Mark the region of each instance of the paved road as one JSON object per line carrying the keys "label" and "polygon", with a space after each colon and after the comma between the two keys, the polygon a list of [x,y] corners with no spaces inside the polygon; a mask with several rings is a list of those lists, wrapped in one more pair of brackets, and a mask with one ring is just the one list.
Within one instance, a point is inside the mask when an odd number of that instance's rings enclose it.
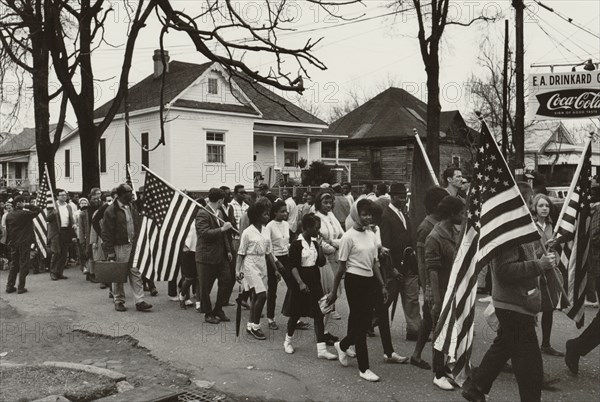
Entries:
{"label": "paved road", "polygon": [[[148,295],[146,300],[154,305],[152,313],[135,312],[130,289],[126,286],[128,312],[120,313],[115,312],[107,291],[86,281],[77,268],[65,270],[68,280],[51,282],[47,274],[29,275],[27,285],[29,293],[22,295],[4,294],[7,272],[0,272],[0,297],[25,314],[55,316],[58,322],[64,322],[64,316],[68,316],[74,327],[113,336],[129,334],[140,341],[140,345],[148,348],[157,358],[192,372],[195,379],[214,381],[218,389],[238,395],[279,400],[347,400],[373,401],[388,400],[419,401],[462,401],[459,391],[450,392],[438,390],[432,383],[432,373],[407,365],[387,365],[382,362],[382,349],[379,336],[368,339],[371,369],[383,378],[380,383],[369,383],[359,378],[356,362],[351,360],[350,367],[344,368],[336,361],[317,360],[312,331],[297,331],[296,354],[288,355],[282,351],[284,317],[276,316],[282,330],[267,332],[267,341],[256,341],[243,336],[236,340],[234,323],[223,323],[217,326],[203,323],[202,316],[191,309],[184,311],[166,297],[166,284],[159,284],[159,296],[153,298]],[[570,376],[561,358],[544,356],[544,368],[547,377],[559,378],[558,391],[544,392],[543,399],[549,401],[600,401],[600,352],[597,348],[582,361],[578,378]],[[493,333],[483,322],[484,303],[478,303],[474,352],[474,364],[478,363],[493,338]],[[490,401],[510,401],[519,400],[514,375],[502,373],[490,393]],[[568,318],[560,313],[555,313],[555,324],[552,341],[557,349],[564,350],[564,342],[579,332]],[[402,355],[411,355],[415,343],[404,341],[404,319],[400,307],[392,327],[392,334],[396,351]],[[331,332],[341,335],[345,330],[345,322],[341,319],[330,326]],[[283,284],[278,293],[278,309],[286,291]],[[343,302],[338,308],[343,317],[347,317],[347,305]],[[431,359],[430,343],[423,356],[427,361]],[[227,307],[226,312],[232,319],[235,315],[234,307]],[[587,312],[590,318],[597,310],[590,307]],[[244,311],[243,324],[248,319]]]}

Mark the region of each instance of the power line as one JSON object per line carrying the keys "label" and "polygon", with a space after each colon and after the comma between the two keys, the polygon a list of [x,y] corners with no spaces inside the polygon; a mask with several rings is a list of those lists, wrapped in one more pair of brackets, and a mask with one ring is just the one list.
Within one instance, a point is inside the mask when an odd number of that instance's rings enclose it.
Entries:
{"label": "power line", "polygon": [[[563,48],[576,57],[580,57],[568,48],[554,37],[541,25],[539,21],[536,21],[536,24],[541,31],[555,44],[555,49],[558,50],[561,55],[566,62],[567,59],[560,49],[561,46]],[[529,14],[533,16],[536,15],[528,9],[526,9]]]}
{"label": "power line", "polygon": [[548,6],[538,0],[534,0],[535,4],[536,3],[543,8],[555,14],[562,19],[568,22],[574,26],[587,33],[597,38],[598,39],[600,39],[600,34],[594,32],[590,30],[584,26],[575,22],[572,18],[567,17]]}
{"label": "power line", "polygon": [[[534,12],[528,9],[528,12],[532,13],[532,14],[549,27],[551,28],[570,42],[581,50],[587,54],[591,53],[586,49],[585,49],[576,41],[572,39],[571,39],[573,35],[567,36],[547,20],[542,17]],[[539,25],[539,20],[535,22]]]}

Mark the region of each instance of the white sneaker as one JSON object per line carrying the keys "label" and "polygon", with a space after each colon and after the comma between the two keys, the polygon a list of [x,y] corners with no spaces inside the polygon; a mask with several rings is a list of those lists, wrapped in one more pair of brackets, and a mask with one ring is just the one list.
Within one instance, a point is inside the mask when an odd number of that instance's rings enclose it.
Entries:
{"label": "white sneaker", "polygon": [[454,388],[446,376],[440,378],[439,379],[434,376],[433,383],[439,388],[443,390],[449,391],[454,390]]}
{"label": "white sneaker", "polygon": [[327,346],[325,342],[321,342],[323,343],[317,343],[317,352],[318,350],[317,357],[320,359],[332,360],[336,360],[337,356],[334,354],[328,351],[326,347]]}
{"label": "white sneaker", "polygon": [[185,299],[185,305],[188,306],[193,306],[194,304],[194,303],[191,299],[187,299],[186,301]]}
{"label": "white sneaker", "polygon": [[[338,354],[338,359],[341,365],[345,367],[349,366],[348,365],[348,357],[347,353],[342,350],[340,346],[340,342],[336,342],[335,341],[334,346]],[[362,372],[361,375],[362,377]]]}
{"label": "white sneaker", "polygon": [[292,337],[291,337],[286,334],[286,337],[283,345],[284,347],[284,351],[289,354],[293,354],[295,350],[294,349],[291,343],[292,339]]}
{"label": "white sneaker", "polygon": [[347,356],[351,358],[355,358],[356,356],[355,346],[353,345],[351,345],[345,352]]}
{"label": "white sneaker", "polygon": [[378,382],[380,379],[380,377],[378,376],[369,369],[367,369],[364,373],[359,371],[359,373],[360,377],[368,381],[374,382]]}
{"label": "white sneaker", "polygon": [[179,296],[172,296],[174,297],[168,296],[169,300],[177,302],[180,301]]}
{"label": "white sneaker", "polygon": [[384,362],[386,363],[403,364],[408,362],[409,358],[398,355],[396,352],[393,352],[391,356],[388,357],[388,356],[384,354]]}

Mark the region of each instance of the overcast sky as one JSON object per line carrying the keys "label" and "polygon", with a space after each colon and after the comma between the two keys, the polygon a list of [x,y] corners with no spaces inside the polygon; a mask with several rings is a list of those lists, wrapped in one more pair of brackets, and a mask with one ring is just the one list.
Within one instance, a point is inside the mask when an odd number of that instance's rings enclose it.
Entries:
{"label": "overcast sky", "polygon": [[[343,102],[351,91],[373,96],[391,81],[426,101],[426,77],[416,37],[418,27],[412,1],[405,2],[404,11],[394,16],[378,17],[396,10],[389,8],[391,1],[364,0],[362,5],[341,6],[332,12],[359,20],[374,17],[366,21],[352,23],[332,17],[322,10],[301,0],[291,0],[286,10],[287,14],[295,20],[285,26],[294,29],[295,33],[281,33],[280,44],[292,47],[301,45],[309,39],[323,38],[313,53],[328,67],[325,71],[309,66],[310,79],[305,81],[306,90],[304,97],[320,104],[324,112],[337,102]],[[499,13],[503,16],[494,23],[476,23],[469,27],[450,26],[444,34],[441,58],[441,70],[442,110],[459,109],[465,115],[472,111],[465,83],[472,74],[481,75],[482,70],[477,61],[483,39],[487,36],[500,57],[503,48],[504,18],[510,19],[511,41],[514,45],[514,13],[509,0],[495,1],[455,1],[450,12],[450,19],[466,22],[470,17],[480,15],[493,16]],[[589,58],[600,61],[600,40],[529,0],[525,16],[525,67],[528,75],[532,63],[568,63],[577,64]],[[94,54],[94,75],[104,82],[98,82],[97,106],[112,98],[121,66],[127,26],[127,14],[121,2],[114,2],[115,11],[107,22],[106,38],[116,49],[103,44]],[[131,84],[139,81],[153,71],[152,55],[158,44],[160,25],[153,14],[150,22],[138,38],[130,80]],[[545,1],[559,13],[596,34],[600,33],[600,2],[593,0]],[[165,46],[174,60],[202,63],[208,61],[197,52],[185,34],[172,32],[166,36]],[[265,17],[264,0],[243,0],[238,2],[238,10],[251,21],[256,22]],[[246,59],[252,67],[264,71],[273,65],[272,59],[258,55],[245,55]],[[173,1],[175,8],[182,8],[191,15],[199,13],[203,2],[197,0]],[[31,108],[21,115],[21,126],[34,126]],[[53,104],[51,122],[56,118],[57,105]],[[294,75],[299,70],[290,63],[286,64]],[[70,111],[68,121],[75,126],[77,122]],[[569,71],[570,67],[561,67],[556,71]],[[535,70],[549,73],[549,67]],[[287,95],[291,100],[297,95]]]}

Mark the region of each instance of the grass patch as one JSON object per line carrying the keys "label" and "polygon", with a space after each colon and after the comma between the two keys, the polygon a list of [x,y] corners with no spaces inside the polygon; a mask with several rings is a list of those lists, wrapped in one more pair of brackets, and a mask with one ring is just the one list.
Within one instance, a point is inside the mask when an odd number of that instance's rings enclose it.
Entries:
{"label": "grass patch", "polygon": [[91,373],[60,368],[37,366],[27,366],[0,370],[0,401],[30,401],[52,395],[63,395],[71,401],[82,402],[91,401],[117,392],[116,385],[111,379]]}

